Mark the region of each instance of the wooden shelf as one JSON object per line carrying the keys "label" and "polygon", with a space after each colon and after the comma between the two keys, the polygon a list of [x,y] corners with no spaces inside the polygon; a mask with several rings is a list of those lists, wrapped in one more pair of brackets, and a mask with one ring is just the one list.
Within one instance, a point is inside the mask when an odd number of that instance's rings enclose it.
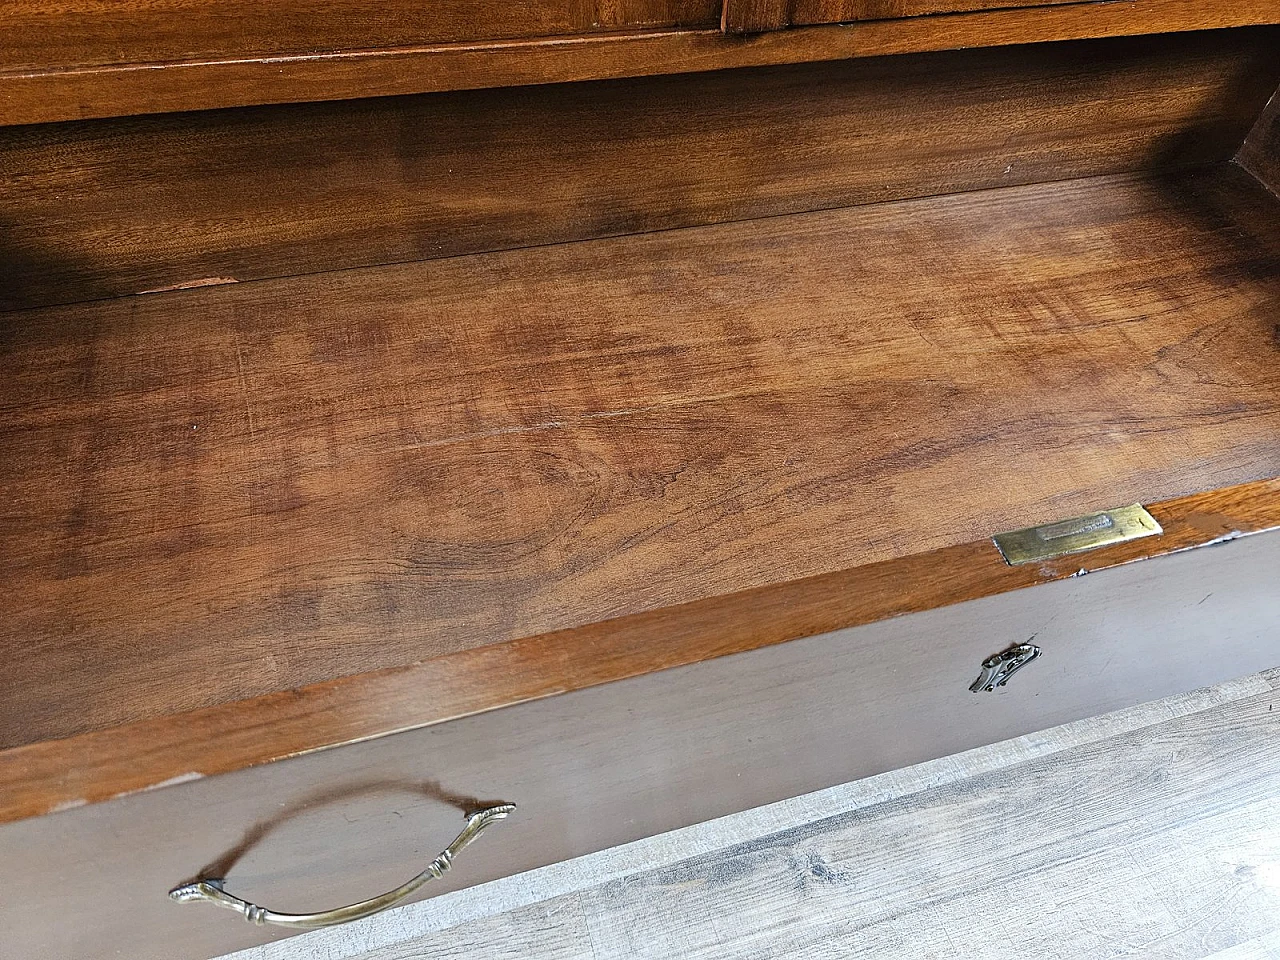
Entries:
{"label": "wooden shelf", "polygon": [[1280,202],[1237,166],[1225,164],[1197,173],[1068,181],[386,267],[238,284],[15,313],[7,316],[0,353],[0,536],[3,540],[1,745],[30,743],[433,657],[500,641],[982,539],[997,531],[1136,501],[1154,501],[1280,474],[1280,382],[1275,321],[1280,279]]}

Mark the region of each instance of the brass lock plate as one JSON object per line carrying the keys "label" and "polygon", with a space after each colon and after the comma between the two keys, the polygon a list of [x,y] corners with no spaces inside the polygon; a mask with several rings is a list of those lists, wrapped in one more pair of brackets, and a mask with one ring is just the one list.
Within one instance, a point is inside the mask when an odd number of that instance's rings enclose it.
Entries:
{"label": "brass lock plate", "polygon": [[1141,504],[1134,505],[1087,515],[1046,525],[999,534],[992,538],[1008,565],[1014,566],[1049,560],[1094,549],[1102,546],[1163,534],[1161,526]]}

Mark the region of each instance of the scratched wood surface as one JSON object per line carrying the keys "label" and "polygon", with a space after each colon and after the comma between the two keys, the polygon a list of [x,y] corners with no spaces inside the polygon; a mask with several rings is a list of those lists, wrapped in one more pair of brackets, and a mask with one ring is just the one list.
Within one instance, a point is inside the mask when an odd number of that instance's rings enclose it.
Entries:
{"label": "scratched wood surface", "polygon": [[4,669],[0,732],[5,744],[35,741],[420,660],[444,653],[984,538],[995,532],[1140,500],[1155,501],[1280,474],[1280,378],[1273,315],[1280,292],[1280,223],[1275,200],[1238,167],[1203,174],[1050,184],[344,273],[218,287],[14,314],[0,334],[0,519]]}
{"label": "scratched wood surface", "polygon": [[230,960],[395,960],[435,956],[464,960],[517,957],[529,960],[709,960],[840,957],[1007,960],[1032,956],[1062,960],[1140,956],[1168,960],[1275,960],[1280,948],[1280,670],[1060,728],[716,821],[415,905],[370,920],[237,953]]}

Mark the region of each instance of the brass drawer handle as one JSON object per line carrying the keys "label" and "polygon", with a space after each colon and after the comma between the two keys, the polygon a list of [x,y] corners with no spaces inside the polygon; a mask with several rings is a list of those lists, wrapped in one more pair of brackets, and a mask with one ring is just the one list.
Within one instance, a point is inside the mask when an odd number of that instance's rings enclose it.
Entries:
{"label": "brass drawer handle", "polygon": [[248,922],[260,925],[269,923],[297,928],[316,928],[330,926],[364,918],[399,904],[432,879],[437,879],[450,870],[453,860],[460,851],[473,841],[491,824],[506,817],[517,808],[512,804],[500,804],[481,810],[468,817],[467,824],[455,839],[421,873],[395,889],[376,897],[319,913],[303,914],[278,913],[233,896],[224,890],[224,880],[220,878],[206,879],[178,886],[169,892],[170,899],[183,903],[203,901],[240,912]]}

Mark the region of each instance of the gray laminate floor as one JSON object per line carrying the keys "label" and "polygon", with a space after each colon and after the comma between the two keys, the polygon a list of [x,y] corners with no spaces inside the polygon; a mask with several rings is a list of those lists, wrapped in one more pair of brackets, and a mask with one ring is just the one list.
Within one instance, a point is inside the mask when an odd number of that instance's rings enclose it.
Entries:
{"label": "gray laminate floor", "polygon": [[409,958],[570,960],[879,958],[1159,958],[1239,960],[1280,957],[1280,708],[1279,670],[788,801],[383,914],[365,921],[236,954],[236,960],[405,960]]}

